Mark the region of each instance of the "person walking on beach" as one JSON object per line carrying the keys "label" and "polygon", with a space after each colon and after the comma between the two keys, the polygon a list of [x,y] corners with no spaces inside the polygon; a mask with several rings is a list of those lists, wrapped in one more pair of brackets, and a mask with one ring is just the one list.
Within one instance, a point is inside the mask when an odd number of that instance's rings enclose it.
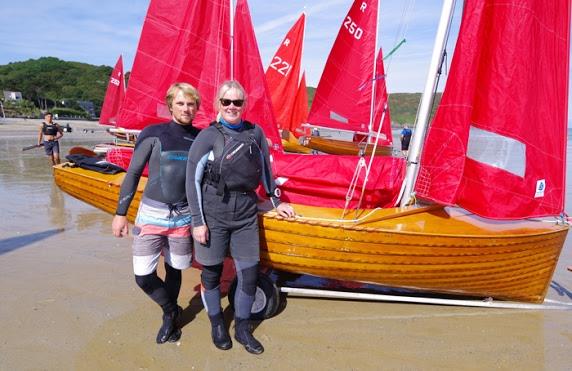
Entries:
{"label": "person walking on beach", "polygon": [[41,126],[39,131],[39,135],[37,145],[39,146],[44,145],[45,154],[49,157],[52,165],[60,164],[60,151],[59,144],[58,140],[63,137],[63,130],[57,123],[53,122],[53,116],[51,112],[46,112],[44,115],[44,121]]}
{"label": "person walking on beach", "polygon": [[[181,336],[181,331],[177,323],[182,311],[177,302],[182,280],[182,270],[191,267],[192,251],[190,216],[185,189],[187,157],[189,150],[200,130],[191,125],[200,104],[200,97],[198,92],[192,85],[185,83],[175,83],[167,90],[166,101],[172,116],[171,122],[148,126],[139,135],[127,173],[121,186],[117,209],[112,224],[113,234],[119,238],[129,234],[127,213],[134,196],[143,170],[148,165],[148,179],[139,208],[133,230],[133,265],[136,284],[163,309],[163,321],[155,339],[158,344],[178,341]],[[164,256],[165,280],[159,278],[156,271],[161,252]]]}
{"label": "person walking on beach", "polygon": [[408,154],[408,150],[410,142],[412,135],[412,130],[407,126],[409,125],[405,124],[400,134],[401,147],[402,153],[405,158]]}
{"label": "person walking on beach", "polygon": [[260,127],[241,119],[248,99],[243,88],[237,81],[227,81],[220,86],[214,108],[219,112],[218,119],[200,133],[190,151],[187,169],[187,195],[192,215],[193,235],[195,242],[195,258],[203,267],[201,278],[201,294],[211,325],[212,341],[217,348],[224,350],[232,348],[232,342],[223,320],[220,298],[220,282],[224,259],[229,251],[235,265],[238,281],[235,299],[235,338],[250,353],[259,354],[264,351],[262,344],[252,336],[250,317],[258,277],[259,241],[256,189],[261,182],[280,216],[288,218],[294,216],[294,210],[289,204],[281,203],[275,192],[276,188],[271,171],[267,141]]}

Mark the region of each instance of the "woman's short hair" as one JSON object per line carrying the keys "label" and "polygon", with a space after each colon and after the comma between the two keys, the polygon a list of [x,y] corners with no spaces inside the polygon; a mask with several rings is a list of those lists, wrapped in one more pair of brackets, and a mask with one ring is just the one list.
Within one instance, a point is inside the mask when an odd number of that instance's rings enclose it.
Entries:
{"label": "woman's short hair", "polygon": [[219,111],[220,107],[220,101],[229,90],[234,89],[240,91],[242,95],[242,99],[244,100],[244,107],[247,102],[247,95],[245,90],[239,82],[235,80],[227,80],[220,85],[217,95],[214,102],[214,108],[215,112]]}
{"label": "woman's short hair", "polygon": [[171,85],[168,90],[166,94],[166,102],[169,109],[171,111],[174,98],[178,91],[182,91],[185,96],[189,96],[195,100],[198,109],[200,106],[201,99],[198,91],[195,87],[188,83],[178,82]]}

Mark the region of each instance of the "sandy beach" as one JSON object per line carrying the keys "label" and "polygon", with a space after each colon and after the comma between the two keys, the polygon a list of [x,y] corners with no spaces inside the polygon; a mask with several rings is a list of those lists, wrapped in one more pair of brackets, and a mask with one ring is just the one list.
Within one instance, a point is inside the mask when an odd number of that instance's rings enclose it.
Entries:
{"label": "sandy beach", "polygon": [[[0,309],[0,370],[224,370],[228,369],[321,370],[490,370],[569,370],[572,363],[572,310],[497,309],[288,297],[285,307],[278,315],[259,324],[254,333],[267,350],[260,356],[249,355],[235,340],[232,350],[220,351],[210,341],[210,326],[198,292],[199,274],[196,269],[185,270],[179,304],[184,308],[183,336],[178,343],[155,344],[155,335],[161,323],[161,311],[134,283],[131,264],[131,238],[115,239],[110,232],[111,216],[65,194],[53,182],[51,168],[41,149],[22,152],[21,148],[36,143],[40,120],[0,119],[0,199],[3,221],[0,225],[1,304]],[[62,154],[75,145],[91,146],[110,139],[104,128],[93,122],[57,120],[62,125],[69,123],[73,130],[61,140]],[[572,263],[572,243],[569,235],[547,298],[572,305],[572,273],[565,268]],[[222,301],[227,320],[233,317],[226,297]],[[568,185],[568,211],[572,210],[570,189]],[[571,170],[566,174],[570,186]],[[568,143],[569,159],[572,150]]]}

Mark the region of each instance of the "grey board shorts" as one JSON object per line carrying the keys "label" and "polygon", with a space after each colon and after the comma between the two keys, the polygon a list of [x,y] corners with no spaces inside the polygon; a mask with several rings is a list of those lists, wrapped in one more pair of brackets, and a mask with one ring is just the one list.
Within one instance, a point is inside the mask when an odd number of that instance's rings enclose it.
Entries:
{"label": "grey board shorts", "polygon": [[43,142],[44,146],[45,154],[49,156],[50,156],[55,153],[58,154],[60,153],[59,144],[59,142],[57,141],[45,141]]}
{"label": "grey board shorts", "polygon": [[255,192],[228,192],[224,195],[217,195],[215,186],[208,184],[203,184],[202,189],[203,210],[209,233],[209,239],[205,245],[195,242],[195,259],[201,264],[206,266],[221,264],[229,252],[233,259],[247,262],[258,262],[260,258],[257,196]]}

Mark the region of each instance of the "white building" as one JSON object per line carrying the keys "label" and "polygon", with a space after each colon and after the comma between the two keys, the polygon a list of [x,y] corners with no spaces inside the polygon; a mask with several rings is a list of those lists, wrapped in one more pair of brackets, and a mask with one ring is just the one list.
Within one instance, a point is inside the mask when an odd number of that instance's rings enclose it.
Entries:
{"label": "white building", "polygon": [[6,101],[21,101],[22,99],[22,93],[20,92],[7,91],[3,91],[4,99]]}

